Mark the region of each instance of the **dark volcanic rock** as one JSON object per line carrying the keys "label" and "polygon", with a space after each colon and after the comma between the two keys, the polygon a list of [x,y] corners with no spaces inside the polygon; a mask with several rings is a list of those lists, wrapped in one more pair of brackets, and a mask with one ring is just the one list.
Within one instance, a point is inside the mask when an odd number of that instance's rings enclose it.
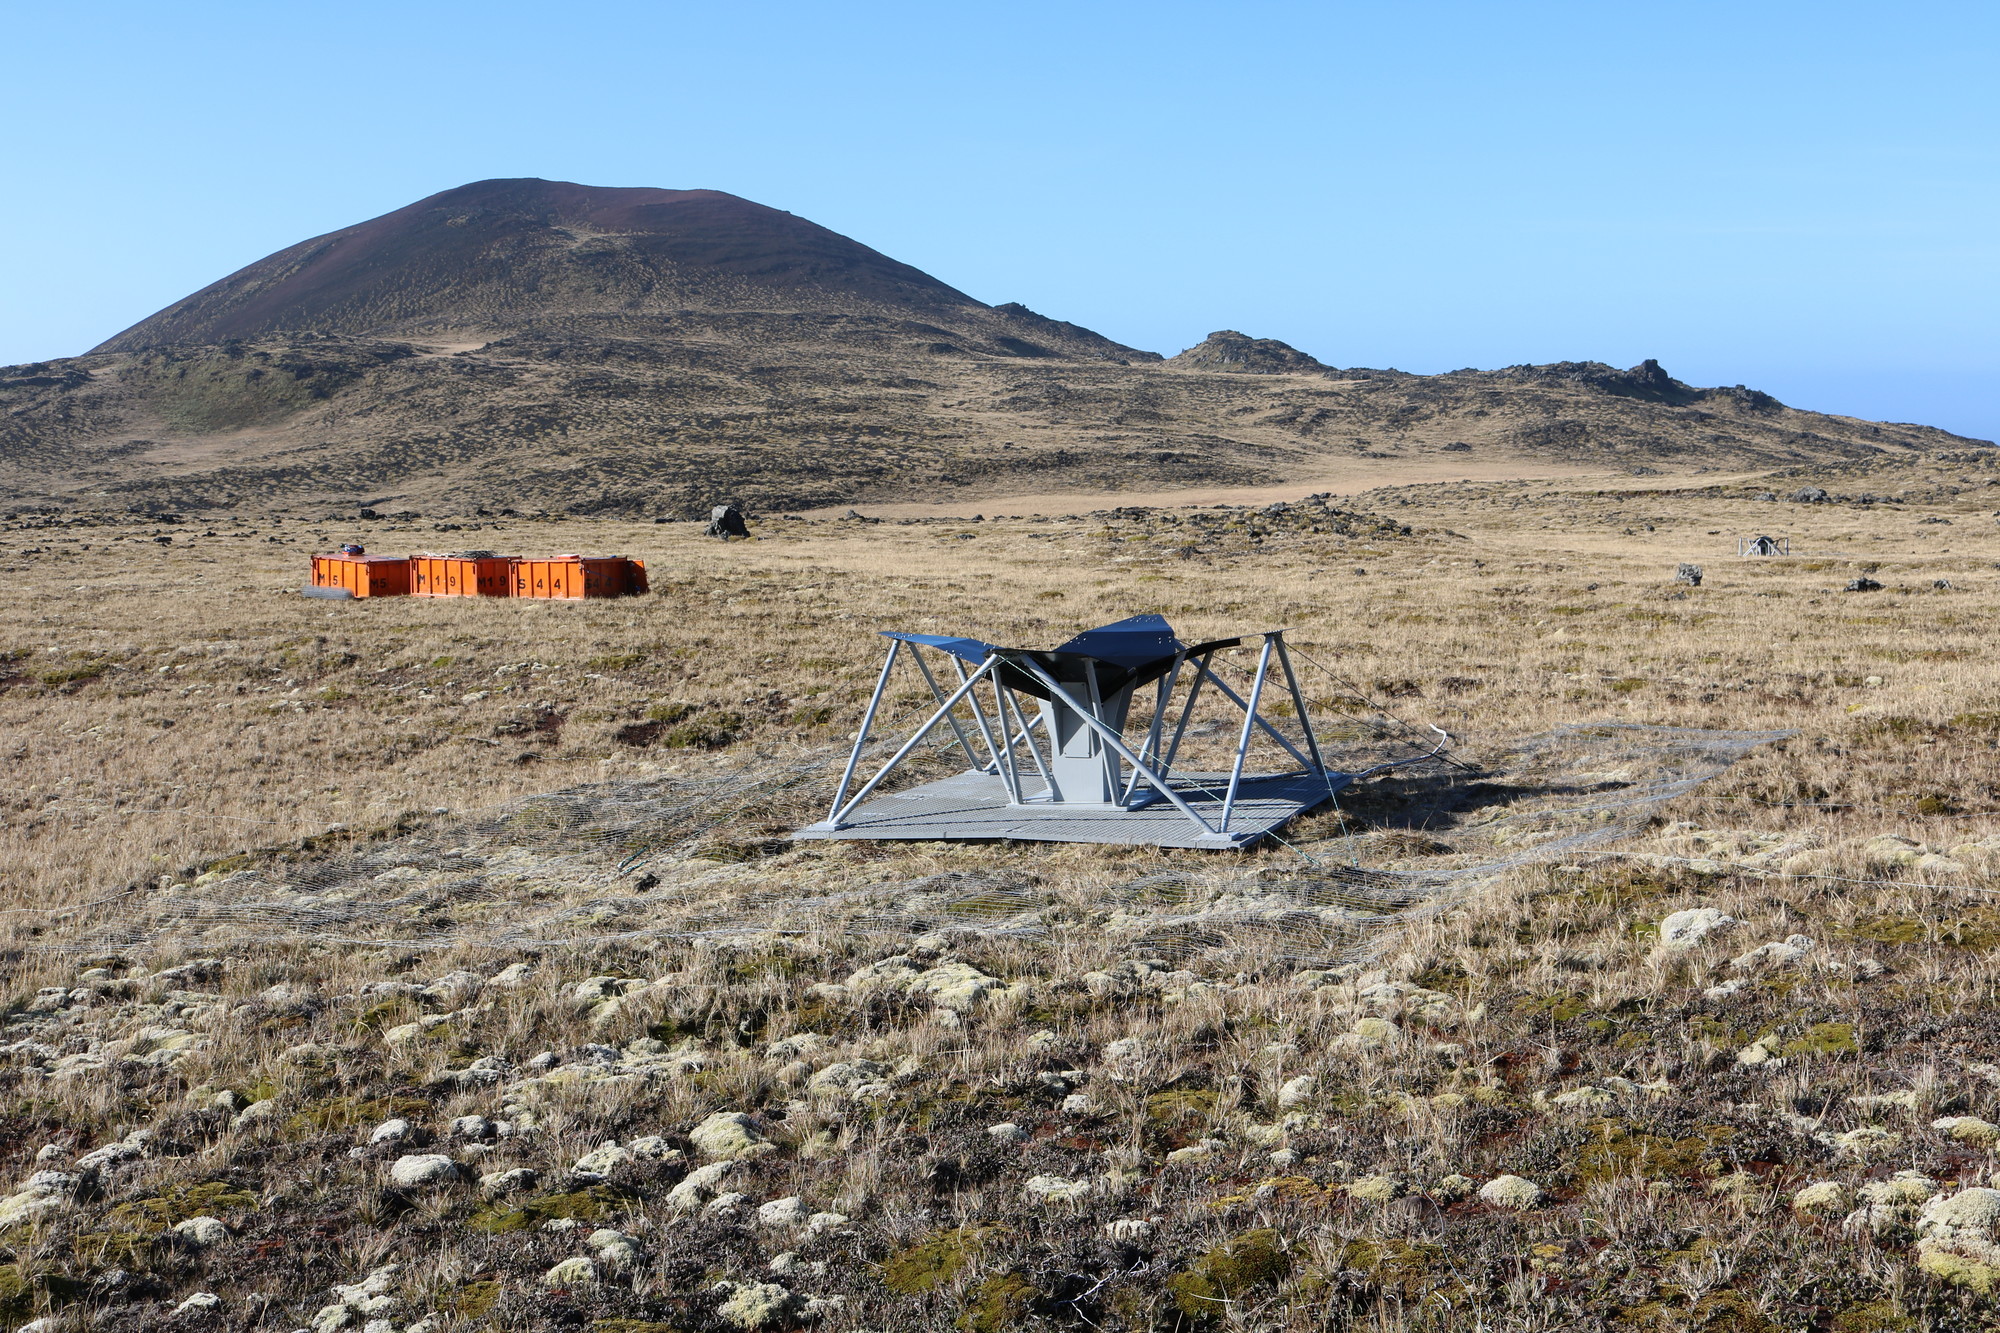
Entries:
{"label": "dark volcanic rock", "polygon": [[1683,404],[1697,401],[1704,392],[1674,379],[1654,359],[1647,359],[1638,366],[1624,371],[1600,362],[1563,362],[1544,365],[1520,365],[1507,367],[1496,373],[1523,380],[1577,384],[1615,395],[1663,403]]}
{"label": "dark volcanic rock", "polygon": [[1329,368],[1316,359],[1278,340],[1254,339],[1234,330],[1220,330],[1212,333],[1200,344],[1168,359],[1167,364],[1192,369],[1254,374],[1323,373]]}
{"label": "dark volcanic rock", "polygon": [[1712,400],[1726,400],[1741,410],[1764,412],[1782,409],[1783,404],[1770,395],[1741,385],[1712,388],[1695,388],[1670,376],[1655,359],[1648,359],[1639,365],[1623,371],[1600,362],[1565,362],[1542,365],[1520,365],[1507,367],[1494,373],[1516,379],[1546,383],[1557,382],[1584,386],[1607,394],[1680,407]]}

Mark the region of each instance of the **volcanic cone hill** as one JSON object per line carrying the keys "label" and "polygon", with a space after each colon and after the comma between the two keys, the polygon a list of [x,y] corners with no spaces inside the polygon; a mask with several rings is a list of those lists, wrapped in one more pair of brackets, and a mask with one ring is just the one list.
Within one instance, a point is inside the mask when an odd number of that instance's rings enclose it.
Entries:
{"label": "volcanic cone hill", "polygon": [[449,190],[372,220],[299,243],[227,276],[100,345],[95,352],[133,352],[170,345],[216,343],[293,332],[362,336],[491,331],[590,317],[750,311],[861,314],[991,325],[1004,340],[1015,323],[1072,353],[1141,355],[1076,327],[1042,320],[1018,306],[994,310],[926,274],[803,218],[719,191],[593,187],[534,179],[484,181]]}
{"label": "volcanic cone hill", "polygon": [[1254,339],[1233,330],[1220,330],[1212,333],[1200,344],[1169,359],[1169,364],[1189,369],[1258,374],[1323,372],[1329,368],[1311,356],[1275,339]]}
{"label": "volcanic cone hill", "polygon": [[1011,495],[1264,485],[1371,469],[1390,482],[1439,453],[1485,469],[1741,470],[1837,463],[1976,443],[1928,427],[1878,424],[1793,409],[1751,389],[1693,389],[1650,362],[1627,372],[1590,362],[1433,375],[1329,367],[1283,343],[1224,330],[1169,361],[1013,303],[989,306],[933,277],[802,218],[718,191],[600,188],[534,179],[472,183],[281,251],[191,295],[81,356],[0,369],[0,497],[11,504],[100,509],[391,503],[443,516],[508,505],[574,513],[689,516],[724,498],[758,509],[898,500],[975,501]]}

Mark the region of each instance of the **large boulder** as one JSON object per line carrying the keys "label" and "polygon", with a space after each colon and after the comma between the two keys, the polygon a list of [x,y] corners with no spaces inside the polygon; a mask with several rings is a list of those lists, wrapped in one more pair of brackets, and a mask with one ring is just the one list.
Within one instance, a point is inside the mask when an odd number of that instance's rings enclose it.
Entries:
{"label": "large boulder", "polygon": [[750,538],[744,515],[732,505],[719,505],[713,507],[705,535],[726,540],[735,537]]}
{"label": "large boulder", "polygon": [[692,1171],[670,1190],[665,1197],[668,1207],[678,1212],[690,1212],[718,1195],[722,1181],[736,1170],[737,1164],[734,1160],[723,1160],[700,1167]]}
{"label": "large boulder", "polygon": [[228,1226],[219,1219],[204,1215],[185,1220],[174,1225],[172,1230],[191,1244],[199,1248],[206,1248],[226,1242],[230,1234]]}
{"label": "large boulder", "polygon": [[443,1154],[417,1154],[400,1157],[390,1168],[390,1178],[395,1185],[405,1188],[437,1188],[448,1184],[457,1179],[459,1169],[453,1159]]}
{"label": "large boulder", "polygon": [[595,1284],[598,1276],[596,1265],[591,1259],[584,1257],[575,1257],[559,1262],[544,1273],[543,1284],[551,1288],[562,1288]]}

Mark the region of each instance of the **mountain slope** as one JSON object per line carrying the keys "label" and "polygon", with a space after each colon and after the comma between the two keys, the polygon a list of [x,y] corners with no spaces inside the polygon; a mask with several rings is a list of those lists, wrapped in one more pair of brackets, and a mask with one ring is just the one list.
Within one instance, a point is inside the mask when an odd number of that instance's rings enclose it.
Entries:
{"label": "mountain slope", "polygon": [[467,330],[487,332],[580,317],[715,311],[811,312],[914,317],[1053,340],[1064,352],[1136,354],[1075,326],[1042,320],[1018,305],[995,310],[921,271],[802,218],[721,191],[594,187],[531,178],[475,182],[275,253],[179,301],[93,349],[110,353],[302,332],[355,336],[438,335]]}
{"label": "mountain slope", "polygon": [[520,180],[477,182],[279,252],[169,307],[83,356],[0,370],[0,498],[13,505],[192,508],[394,501],[443,515],[512,505],[575,513],[694,514],[725,498],[759,508],[1282,483],[1362,470],[1389,483],[1414,464],[1477,463],[1481,469],[1738,470],[1832,464],[1976,444],[1931,428],[1863,422],[1791,408],[1751,389],[1695,389],[1648,362],[1625,372],[1590,361],[1433,375],[1329,367],[1283,343],[1223,330],[1168,362],[1015,304],[988,306],[928,275],[807,221],[721,192],[620,189]]}

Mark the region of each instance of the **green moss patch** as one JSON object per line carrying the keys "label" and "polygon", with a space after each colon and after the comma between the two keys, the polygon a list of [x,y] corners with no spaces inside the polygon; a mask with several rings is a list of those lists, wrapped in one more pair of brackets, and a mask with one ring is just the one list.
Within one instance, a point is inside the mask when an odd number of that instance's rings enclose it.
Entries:
{"label": "green moss patch", "polygon": [[153,1267],[156,1258],[154,1247],[161,1232],[141,1235],[131,1231],[82,1232],[71,1239],[71,1254],[78,1265],[88,1271],[121,1268],[137,1271],[147,1271]]}
{"label": "green moss patch", "polygon": [[1831,1320],[1829,1326],[1833,1333],[1902,1333],[1915,1327],[1915,1321],[1891,1301],[1878,1301],[1852,1307],[1837,1314]]}
{"label": "green moss patch", "polygon": [[969,1227],[939,1231],[912,1245],[897,1250],[882,1265],[881,1279],[886,1287],[900,1295],[915,1296],[934,1290],[948,1283],[962,1271],[989,1238],[1002,1229],[992,1227]]}
{"label": "green moss patch", "polygon": [[1888,915],[1862,919],[1846,932],[1849,938],[1888,944],[1935,944],[1950,948],[1987,949],[2000,945],[2000,912],[1974,912],[1950,918],[1927,919],[1904,915]]}
{"label": "green moss patch", "polygon": [[421,1010],[407,998],[398,997],[373,1004],[356,1016],[352,1023],[353,1030],[358,1033],[382,1030],[397,1025],[414,1017]]}
{"label": "green moss patch", "polygon": [[1146,1100],[1146,1116],[1151,1120],[1164,1125],[1185,1117],[1209,1118],[1213,1113],[1218,1099],[1216,1091],[1205,1089],[1172,1090],[1151,1095]]}
{"label": "green moss patch", "polygon": [[0,1266],[0,1316],[11,1321],[24,1321],[33,1315],[34,1297],[33,1287],[17,1265]]}
{"label": "green moss patch", "polygon": [[1654,1301],[1620,1310],[1614,1322],[1654,1333],[1776,1333],[1777,1327],[1759,1311],[1754,1299],[1745,1293],[1727,1290],[1705,1295],[1690,1308],[1679,1301],[1668,1303]]}
{"label": "green moss patch", "polygon": [[502,1293],[501,1283],[493,1280],[478,1280],[467,1283],[456,1291],[450,1307],[453,1313],[467,1319],[478,1319],[487,1315],[498,1301]]}
{"label": "green moss patch", "polygon": [[1860,1049],[1852,1025],[1835,1023],[1821,1023],[1813,1025],[1797,1036],[1785,1042],[1778,1053],[1786,1057],[1814,1056],[1827,1057],[1859,1054]]}
{"label": "green moss patch", "polygon": [[1578,1018],[1589,1011],[1589,1003],[1585,997],[1569,993],[1563,993],[1545,996],[1525,996],[1518,1002],[1526,1011],[1546,1013],[1555,1022],[1567,1022]]}
{"label": "green moss patch", "polygon": [[81,683],[98,678],[110,669],[111,663],[104,660],[92,660],[35,673],[37,679],[44,684],[52,686]]}
{"label": "green moss patch", "polygon": [[0,1265],[0,1319],[10,1328],[34,1318],[38,1312],[60,1308],[81,1296],[86,1288],[84,1282],[61,1275],[26,1271],[19,1263]]}
{"label": "green moss patch", "polygon": [[252,1192],[223,1181],[212,1181],[176,1188],[158,1197],[121,1203],[109,1212],[108,1221],[120,1231],[149,1235],[157,1234],[177,1223],[199,1216],[220,1216],[230,1211],[255,1207],[258,1197]]}
{"label": "green moss patch", "polygon": [[573,1192],[535,1196],[514,1207],[497,1204],[487,1204],[474,1211],[468,1219],[468,1225],[478,1230],[495,1234],[535,1229],[545,1222],[560,1219],[601,1224],[625,1213],[638,1197],[631,1191],[600,1185]]}
{"label": "green moss patch", "polygon": [[1740,1047],[1750,1041],[1750,1034],[1746,1029],[1706,1015],[1697,1015],[1687,1021],[1683,1028],[1691,1038],[1704,1039],[1719,1047]]}
{"label": "green moss patch", "polygon": [[1413,1243],[1397,1238],[1360,1238],[1347,1243],[1341,1250],[1339,1264],[1341,1268],[1366,1272],[1384,1285],[1400,1288],[1408,1295],[1417,1294],[1429,1274],[1445,1262],[1443,1247],[1433,1244]]}
{"label": "green moss patch", "polygon": [[1579,1152],[1576,1175],[1579,1183],[1604,1182],[1635,1176],[1645,1179],[1698,1179],[1718,1171],[1706,1154],[1736,1134],[1734,1129],[1722,1125],[1702,1126],[1692,1135],[1676,1139],[1637,1131],[1620,1121],[1604,1121],[1590,1127],[1597,1137]]}
{"label": "green moss patch", "polygon": [[1022,1323],[1030,1311],[1038,1293],[1032,1284],[1018,1274],[1008,1273],[989,1278],[980,1284],[959,1320],[959,1327],[971,1333],[997,1333]]}
{"label": "green moss patch", "polygon": [[1167,1279],[1167,1290],[1177,1309],[1192,1319],[1211,1320],[1225,1314],[1227,1303],[1246,1293],[1274,1287],[1292,1273],[1292,1260],[1281,1237],[1274,1229],[1264,1228],[1244,1232],[1216,1246],[1182,1272]]}
{"label": "green moss patch", "polygon": [[284,1120],[284,1135],[290,1139],[378,1124],[387,1119],[427,1116],[434,1109],[431,1103],[421,1098],[392,1096],[379,1098],[339,1097],[310,1102]]}

